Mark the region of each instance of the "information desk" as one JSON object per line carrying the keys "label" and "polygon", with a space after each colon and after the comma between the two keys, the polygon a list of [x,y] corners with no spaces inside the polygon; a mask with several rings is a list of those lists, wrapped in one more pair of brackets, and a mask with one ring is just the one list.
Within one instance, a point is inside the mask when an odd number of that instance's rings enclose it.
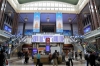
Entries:
{"label": "information desk", "polygon": [[[41,57],[40,62],[44,64],[48,64],[49,62],[49,55],[41,55]],[[58,58],[59,63],[62,63],[62,56],[60,54]],[[37,59],[35,54],[34,59],[34,63],[37,63]]]}

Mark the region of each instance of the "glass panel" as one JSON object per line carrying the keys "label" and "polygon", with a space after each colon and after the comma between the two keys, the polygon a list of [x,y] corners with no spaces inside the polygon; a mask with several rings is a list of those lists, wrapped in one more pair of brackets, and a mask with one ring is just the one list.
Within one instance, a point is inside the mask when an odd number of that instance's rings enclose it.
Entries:
{"label": "glass panel", "polygon": [[50,8],[47,8],[47,10],[50,10]]}
{"label": "glass panel", "polygon": [[25,8],[21,8],[21,10],[25,10]]}
{"label": "glass panel", "polygon": [[43,6],[46,6],[46,3],[43,3]]}
{"label": "glass panel", "polygon": [[42,8],[42,10],[46,10],[46,8]]}
{"label": "glass panel", "polygon": [[51,10],[54,10],[54,8],[51,8]]}
{"label": "glass panel", "polygon": [[33,10],[32,6],[30,9],[31,10]]}
{"label": "glass panel", "polygon": [[62,10],[62,8],[59,8],[59,10]]}
{"label": "glass panel", "polygon": [[26,10],[29,10],[29,7],[26,7]]}
{"label": "glass panel", "polygon": [[58,10],[58,8],[55,8],[55,10]]}
{"label": "glass panel", "polygon": [[67,8],[63,8],[63,10],[67,10]]}
{"label": "glass panel", "polygon": [[58,3],[55,3],[55,7],[58,7]]}
{"label": "glass panel", "polygon": [[59,4],[59,7],[62,7],[62,4]]}
{"label": "glass panel", "polygon": [[34,10],[37,10],[37,8],[34,8]]}
{"label": "glass panel", "polygon": [[50,6],[50,3],[47,3],[47,6]]}
{"label": "glass panel", "polygon": [[51,6],[54,7],[54,3],[51,3]]}

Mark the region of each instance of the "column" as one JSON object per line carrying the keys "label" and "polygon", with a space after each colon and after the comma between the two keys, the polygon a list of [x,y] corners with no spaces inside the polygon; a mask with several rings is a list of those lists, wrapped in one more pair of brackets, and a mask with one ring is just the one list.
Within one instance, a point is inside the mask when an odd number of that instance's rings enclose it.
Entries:
{"label": "column", "polygon": [[12,27],[12,33],[13,35],[17,35],[18,25],[18,16],[19,14],[18,13],[14,13],[14,17]]}
{"label": "column", "polygon": [[82,17],[81,14],[78,14],[77,17],[77,21],[78,19],[77,23],[78,29],[78,33],[79,35],[83,35],[84,34],[83,29]]}
{"label": "column", "polygon": [[[88,4],[89,4],[89,10],[90,10],[91,17],[93,25],[92,26],[94,27],[92,28],[93,30],[97,29],[100,26],[100,24],[99,24],[99,20],[97,15],[97,9],[96,9],[96,6],[94,2],[95,0],[90,0]],[[94,25],[94,26],[93,25]]]}
{"label": "column", "polygon": [[25,31],[26,22],[24,22],[23,25],[23,38],[25,35],[25,33],[24,35]]}
{"label": "column", "polygon": [[70,25],[71,29],[71,34],[73,37],[73,25],[71,21]]}
{"label": "column", "polygon": [[4,13],[6,9],[7,1],[8,0],[0,0],[0,29],[3,29],[4,19]]}

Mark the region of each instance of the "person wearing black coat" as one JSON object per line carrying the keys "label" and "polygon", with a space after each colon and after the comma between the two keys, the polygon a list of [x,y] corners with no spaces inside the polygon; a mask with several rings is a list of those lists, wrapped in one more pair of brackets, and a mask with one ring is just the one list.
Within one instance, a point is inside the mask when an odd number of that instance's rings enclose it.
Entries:
{"label": "person wearing black coat", "polygon": [[5,57],[2,50],[1,52],[0,50],[0,66],[4,66],[5,61]]}
{"label": "person wearing black coat", "polygon": [[96,56],[92,53],[94,52],[90,52],[89,61],[91,66],[96,66],[95,64]]}

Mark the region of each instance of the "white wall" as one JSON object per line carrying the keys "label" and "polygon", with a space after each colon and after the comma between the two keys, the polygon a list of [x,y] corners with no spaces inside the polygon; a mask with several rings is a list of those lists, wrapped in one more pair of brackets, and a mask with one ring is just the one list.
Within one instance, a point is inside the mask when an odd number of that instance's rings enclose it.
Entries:
{"label": "white wall", "polygon": [[70,24],[63,24],[63,30],[71,30]]}

